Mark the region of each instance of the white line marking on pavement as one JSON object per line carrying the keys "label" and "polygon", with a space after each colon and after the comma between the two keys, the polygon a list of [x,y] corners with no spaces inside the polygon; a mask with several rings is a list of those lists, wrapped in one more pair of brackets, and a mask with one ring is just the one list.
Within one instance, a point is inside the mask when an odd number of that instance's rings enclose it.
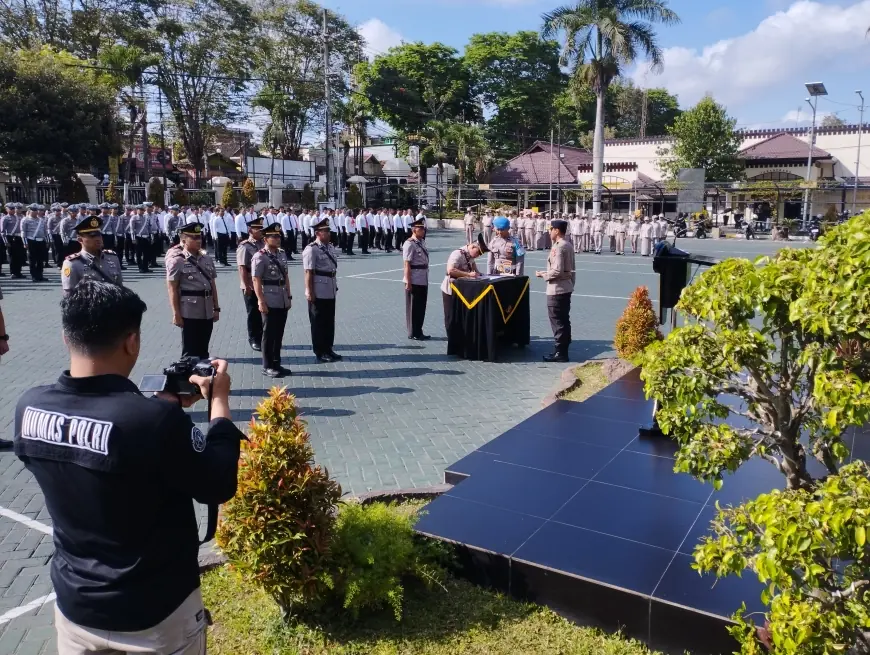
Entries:
{"label": "white line marking on pavement", "polygon": [[[396,272],[403,272],[405,268],[400,268],[394,269],[380,271],[360,273],[346,276],[342,277],[349,278],[365,278],[371,275],[376,275],[385,273]],[[446,262],[442,263],[434,263],[429,266],[437,266],[446,265]]]}
{"label": "white line marking on pavement", "polygon": [[57,595],[53,592],[49,594],[36,599],[26,604],[10,610],[0,616],[0,625],[7,623],[20,616],[30,611],[39,609],[48,602],[54,601]]}
{"label": "white line marking on pavement", "polygon": [[0,506],[0,515],[4,516],[23,524],[31,528],[49,535],[53,535],[53,530],[51,527],[9,509]]}

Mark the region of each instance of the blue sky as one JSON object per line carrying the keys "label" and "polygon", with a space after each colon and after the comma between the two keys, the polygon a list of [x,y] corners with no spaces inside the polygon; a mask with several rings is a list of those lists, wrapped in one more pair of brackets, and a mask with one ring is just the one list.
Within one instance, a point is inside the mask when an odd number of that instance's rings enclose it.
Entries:
{"label": "blue sky", "polygon": [[[661,75],[650,74],[642,63],[629,73],[640,86],[661,86],[678,95],[682,106],[691,106],[708,91],[726,106],[741,127],[778,127],[808,123],[810,109],[805,102],[805,81],[825,81],[830,95],[819,102],[819,114],[834,113],[847,122],[857,122],[859,99],[854,90],[862,89],[870,105],[870,39],[864,35],[870,24],[870,0],[671,0],[670,6],[682,17],[681,25],[659,29],[660,41],[665,51],[665,70]],[[402,41],[445,42],[461,51],[472,33],[540,28],[540,14],[561,4],[557,1],[541,0],[327,0],[323,4],[344,14],[368,40],[370,56]]]}

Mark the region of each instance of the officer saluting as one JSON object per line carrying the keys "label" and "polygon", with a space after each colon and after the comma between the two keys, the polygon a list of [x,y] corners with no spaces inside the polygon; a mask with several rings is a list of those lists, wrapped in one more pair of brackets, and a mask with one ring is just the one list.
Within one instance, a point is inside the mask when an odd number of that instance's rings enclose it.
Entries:
{"label": "officer saluting", "polygon": [[428,292],[429,254],[424,242],[426,232],[425,218],[419,218],[409,223],[413,234],[403,245],[404,279],[406,294],[406,320],[408,332],[408,338],[414,340],[429,340],[429,336],[423,333]]}
{"label": "officer saluting", "polygon": [[263,334],[263,327],[262,318],[258,308],[258,301],[253,287],[252,272],[251,266],[254,255],[266,246],[262,238],[262,232],[263,222],[261,217],[252,217],[247,222],[247,238],[240,243],[237,250],[237,262],[247,317],[247,328],[249,344],[253,350],[260,351]]}
{"label": "officer saluting", "polygon": [[303,267],[305,274],[305,291],[311,328],[313,350],[318,362],[325,363],[338,361],[343,358],[334,352],[335,315],[336,297],[338,288],[336,280],[337,272],[337,256],[330,242],[330,224],[328,218],[324,218],[313,225],[315,240],[308,245],[303,252]]}
{"label": "officer saluting", "polygon": [[92,215],[81,218],[74,228],[81,250],[66,257],[62,266],[62,287],[64,294],[69,294],[83,279],[91,279],[102,282],[107,282],[118,285],[122,285],[122,270],[119,256],[113,251],[103,249],[102,221],[97,215]]}
{"label": "officer saluting", "polygon": [[266,246],[254,255],[251,265],[253,284],[263,322],[262,354],[264,375],[275,378],[280,377],[285,374],[292,374],[290,370],[281,366],[281,347],[288,313],[292,300],[288,271],[288,259],[284,250],[279,247],[282,235],[281,224],[274,222],[262,230]]}
{"label": "officer saluting", "polygon": [[202,250],[202,224],[190,223],[179,228],[181,242],[180,246],[174,246],[166,252],[165,262],[170,303],[173,313],[172,323],[182,329],[182,357],[189,356],[205,359],[209,357],[209,344],[214,324],[220,317],[216,284],[216,269],[212,258]]}

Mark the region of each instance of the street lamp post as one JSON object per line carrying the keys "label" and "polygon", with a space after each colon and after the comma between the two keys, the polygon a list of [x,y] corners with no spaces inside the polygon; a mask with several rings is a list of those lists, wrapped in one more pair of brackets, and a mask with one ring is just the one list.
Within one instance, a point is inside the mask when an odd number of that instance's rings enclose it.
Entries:
{"label": "street lamp post", "polygon": [[802,214],[803,229],[805,229],[809,220],[810,208],[810,180],[812,164],[812,157],[815,138],[815,133],[818,97],[827,95],[827,91],[823,83],[818,82],[816,83],[806,83],[805,85],[810,97],[805,99],[812,109],[813,113],[808,149],[808,154],[806,176],[806,186],[804,196],[804,208]]}

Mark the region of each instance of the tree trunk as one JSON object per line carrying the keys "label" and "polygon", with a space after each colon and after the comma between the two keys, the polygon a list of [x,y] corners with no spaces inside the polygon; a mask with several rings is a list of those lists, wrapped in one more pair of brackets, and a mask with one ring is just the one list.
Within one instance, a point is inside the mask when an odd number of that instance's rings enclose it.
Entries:
{"label": "tree trunk", "polygon": [[457,202],[456,209],[461,212],[461,197],[462,187],[464,176],[464,166],[460,161],[459,172],[459,186],[457,194]]}
{"label": "tree trunk", "polygon": [[[786,478],[788,489],[812,489],[814,485],[813,479],[807,471],[806,460],[806,453],[797,440],[798,436],[783,432],[782,437],[783,442],[780,443],[780,450],[782,454],[781,464]],[[798,444],[794,448],[792,444]]]}
{"label": "tree trunk", "polygon": [[596,121],[594,133],[593,148],[593,214],[601,214],[601,196],[604,165],[604,105],[606,89],[602,84],[596,94]]}

